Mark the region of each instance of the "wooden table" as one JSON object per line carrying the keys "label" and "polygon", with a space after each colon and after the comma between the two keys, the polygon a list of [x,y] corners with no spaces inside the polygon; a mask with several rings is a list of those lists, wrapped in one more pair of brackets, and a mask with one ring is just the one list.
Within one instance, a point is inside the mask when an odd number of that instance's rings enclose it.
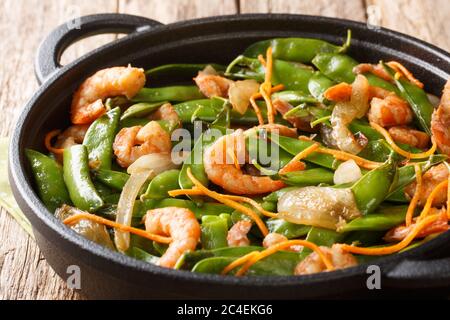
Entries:
{"label": "wooden table", "polygon": [[[362,21],[376,21],[377,13],[381,14],[380,25],[406,33],[435,44],[450,52],[450,5],[447,0],[294,0],[172,0],[168,1],[154,0],[1,0],[0,5],[0,105],[0,136],[8,136],[14,126],[15,119],[22,107],[37,88],[33,68],[35,53],[40,41],[56,26],[75,16],[107,12],[143,15],[165,23],[188,19],[217,15],[243,13],[293,13],[319,15],[344,18]],[[34,242],[2,208],[0,215],[0,299],[81,299],[80,295],[68,289],[48,265]],[[103,35],[82,41],[71,47],[63,56],[63,62],[68,62],[96,47],[115,39],[116,35]]]}

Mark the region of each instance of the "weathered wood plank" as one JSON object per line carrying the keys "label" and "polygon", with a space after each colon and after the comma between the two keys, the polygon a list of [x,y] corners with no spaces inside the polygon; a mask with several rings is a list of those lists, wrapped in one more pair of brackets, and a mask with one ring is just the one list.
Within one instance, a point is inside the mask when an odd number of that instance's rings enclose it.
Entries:
{"label": "weathered wood plank", "polygon": [[377,7],[381,14],[381,22],[382,26],[405,33],[434,44],[450,52],[450,6],[448,0],[399,0],[395,1],[389,0],[367,0],[367,4]]}
{"label": "weathered wood plank", "polygon": [[362,0],[352,0],[340,1],[318,0],[313,1],[303,0],[291,0],[287,1],[283,0],[240,0],[241,13],[288,13],[316,15],[335,17],[350,19],[352,20],[365,21],[365,7]]}
{"label": "weathered wood plank", "polygon": [[[42,38],[54,28],[77,13],[82,15],[103,12],[116,12],[116,1],[103,0],[97,1],[58,0],[45,1],[35,0],[5,0],[0,2],[0,38],[2,42],[0,53],[0,110],[2,114],[0,118],[0,135],[5,136],[9,135],[16,118],[25,102],[29,99],[37,87],[34,75],[34,68],[33,64],[36,50]],[[56,275],[43,258],[34,242],[8,214],[2,209],[0,213],[0,299],[70,299],[79,298],[79,295],[67,289],[64,282]],[[99,45],[111,40],[111,35],[98,39],[85,41],[72,47],[64,57],[65,61],[69,61]]]}
{"label": "weathered wood plank", "polygon": [[182,20],[198,18],[216,15],[237,14],[237,2],[234,0],[210,0],[206,1],[202,0],[173,0],[169,1],[147,0],[119,0],[119,12],[124,13],[140,15],[148,17],[164,23],[169,23]]}

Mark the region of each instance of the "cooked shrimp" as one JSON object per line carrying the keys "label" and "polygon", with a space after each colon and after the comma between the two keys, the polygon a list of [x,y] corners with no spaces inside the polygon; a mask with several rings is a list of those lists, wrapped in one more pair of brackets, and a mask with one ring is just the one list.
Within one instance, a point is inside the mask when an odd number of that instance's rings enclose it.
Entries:
{"label": "cooked shrimp", "polygon": [[[288,241],[288,238],[280,234],[276,233],[268,233],[263,240],[263,247],[268,248],[282,242]],[[298,245],[294,245],[286,249],[287,250],[296,252],[300,252],[303,248],[303,246]]]}
{"label": "cooked shrimp", "polygon": [[[300,129],[302,131],[313,132],[317,131],[317,128],[311,128],[310,122],[314,120],[314,118],[310,115],[311,116],[301,117],[291,116],[286,118],[286,120],[290,123],[296,128]],[[273,107],[284,116],[287,112],[293,108],[293,106],[287,102],[283,100],[279,99],[275,99],[273,102]]]}
{"label": "cooked shrimp", "polygon": [[392,77],[389,75],[381,64],[377,64],[377,65],[366,63],[362,63],[353,68],[353,73],[358,74],[371,73],[387,81],[392,81]]}
{"label": "cooked shrimp", "polygon": [[[435,214],[440,214],[439,219],[434,222],[423,229],[417,234],[416,238],[423,238],[429,235],[443,232],[449,230],[448,220],[447,215],[445,208],[443,209],[431,208],[430,215]],[[399,242],[403,240],[411,231],[416,226],[417,220],[416,218],[414,222],[408,227],[403,224],[392,229],[387,232],[383,239],[388,242]]]}
{"label": "cooked shrimp", "polygon": [[193,212],[185,208],[171,207],[164,208],[160,208],[148,211],[145,216],[145,222],[146,232],[172,237],[172,241],[163,256],[159,259],[158,264],[163,267],[169,268],[173,268],[180,257],[187,251],[194,251],[200,239],[200,225]]}
{"label": "cooked shrimp", "polygon": [[[356,258],[352,254],[345,252],[339,244],[334,244],[331,248],[322,246],[320,248],[324,254],[330,259],[335,269],[339,269],[344,268],[355,266],[358,264]],[[295,275],[301,275],[317,273],[327,271],[326,267],[319,255],[315,252],[313,252],[297,265],[294,272]]]}
{"label": "cooked shrimp", "polygon": [[177,126],[178,128],[181,124],[181,121],[178,114],[171,103],[167,103],[165,104],[164,104],[148,118],[152,119],[150,120],[165,120]]}
{"label": "cooked shrimp", "polygon": [[445,85],[441,99],[439,107],[433,112],[431,124],[431,128],[434,139],[438,147],[441,151],[447,155],[450,155],[450,78]]}
{"label": "cooked shrimp", "polygon": [[59,134],[55,143],[55,148],[57,148],[64,149],[76,144],[82,144],[86,133],[89,127],[89,125],[73,125],[68,128],[60,134]]}
{"label": "cooked shrimp", "polygon": [[338,102],[333,109],[330,121],[333,129],[331,135],[336,144],[340,150],[354,154],[358,153],[364,148],[358,142],[353,134],[348,127],[348,126],[354,119],[363,117],[366,113],[368,108],[369,90],[369,84],[366,78],[359,74],[352,85],[352,94],[349,102]]}
{"label": "cooked shrimp", "polygon": [[250,230],[252,226],[251,222],[247,220],[240,220],[232,226],[228,232],[227,237],[228,246],[233,247],[247,246],[251,243],[250,242],[248,238],[247,235]]}
{"label": "cooked shrimp", "polygon": [[395,142],[406,144],[416,148],[424,149],[428,146],[430,141],[430,137],[424,132],[403,126],[396,126],[395,127],[391,127],[388,131],[391,136]]}
{"label": "cooked shrimp", "polygon": [[[378,124],[383,127],[404,125],[413,121],[413,113],[408,103],[399,97],[394,93],[379,87],[369,86],[369,100],[371,101],[368,116],[369,120]],[[329,100],[338,102],[343,101],[349,101],[352,93],[352,86],[345,83],[341,83],[330,88],[324,93],[324,97]]]}
{"label": "cooked shrimp", "polygon": [[[444,163],[442,163],[431,168],[423,175],[422,180],[422,186],[420,196],[418,202],[420,206],[426,205],[425,204],[430,195],[437,185],[444,181],[448,179],[448,170]],[[447,197],[447,192],[442,192],[437,194],[434,200],[432,205],[437,207],[442,205],[446,203]],[[405,192],[411,199],[414,195],[416,187],[416,182],[414,182],[405,187]]]}
{"label": "cooked shrimp", "polygon": [[194,80],[196,84],[204,95],[209,98],[216,97],[224,97],[224,98],[228,97],[228,91],[233,81],[210,72],[200,71],[197,76]]}
{"label": "cooked shrimp", "polygon": [[210,181],[229,192],[236,194],[246,194],[250,195],[267,193],[275,191],[285,186],[283,182],[273,180],[269,177],[265,176],[254,176],[245,174],[235,166],[237,160],[238,164],[245,164],[246,152],[245,136],[243,130],[238,128],[234,133],[220,137],[215,143],[205,150],[203,158],[204,162],[205,171]]}
{"label": "cooked shrimp", "polygon": [[128,67],[116,67],[104,69],[99,71],[84,81],[75,93],[72,100],[71,111],[71,121],[75,124],[87,124],[91,123],[106,112],[106,108],[103,104],[103,100],[109,97],[120,96],[125,96],[129,99],[133,97],[145,84],[145,78],[144,69]]}
{"label": "cooked shrimp", "polygon": [[383,127],[398,126],[405,125],[413,121],[413,113],[410,107],[406,101],[400,98],[393,93],[392,93],[383,98],[374,97],[371,102],[369,111],[368,116],[370,122],[374,122],[378,124]]}
{"label": "cooked shrimp", "polygon": [[169,133],[162,128],[157,121],[151,121],[143,127],[139,126],[121,129],[116,136],[113,146],[114,154],[116,155],[118,164],[125,168],[129,166],[139,158],[144,155],[155,153],[170,153],[172,145]]}

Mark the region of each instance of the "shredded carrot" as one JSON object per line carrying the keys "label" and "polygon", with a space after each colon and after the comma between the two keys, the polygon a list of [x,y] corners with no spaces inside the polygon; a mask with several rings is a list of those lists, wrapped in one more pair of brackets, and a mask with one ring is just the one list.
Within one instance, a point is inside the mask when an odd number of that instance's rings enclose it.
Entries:
{"label": "shredded carrot", "polygon": [[245,263],[251,258],[260,253],[257,251],[253,251],[235,260],[231,263],[225,267],[221,273],[223,275],[225,275],[232,270],[237,267]]}
{"label": "shredded carrot", "polygon": [[417,164],[414,164],[414,166],[416,177],[416,186],[414,195],[408,207],[407,213],[405,219],[405,223],[408,228],[412,223],[413,215],[419,199],[420,198],[422,183],[422,173],[421,166]]}
{"label": "shredded carrot", "polygon": [[370,122],[371,127],[375,129],[377,131],[383,136],[394,151],[403,156],[409,159],[419,159],[426,158],[430,156],[436,152],[437,146],[434,140],[435,139],[432,139],[433,143],[432,147],[428,150],[424,152],[418,153],[411,153],[404,150],[399,147],[394,141],[389,133],[389,132],[379,125],[373,122]]}
{"label": "shredded carrot", "polygon": [[374,169],[383,164],[379,162],[377,162],[371,161],[360,157],[343,151],[326,148],[322,147],[318,149],[317,148],[316,152],[333,155],[336,159],[344,161],[349,160],[354,160],[357,164],[357,165],[367,169]]}
{"label": "shredded carrot", "polygon": [[250,209],[246,207],[241,204],[229,199],[218,193],[214,191],[210,190],[201,184],[201,182],[196,179],[191,172],[190,168],[188,168],[187,173],[188,176],[195,186],[200,190],[207,196],[216,200],[222,203],[243,213],[248,216],[254,221],[261,231],[264,236],[265,236],[269,233],[267,227],[258,215]]}
{"label": "shredded carrot", "polygon": [[432,206],[432,204],[437,195],[440,193],[443,188],[447,188],[448,184],[448,180],[445,180],[438,184],[433,190],[430,194],[420,215],[417,220],[418,222],[427,216]]}
{"label": "shredded carrot", "polygon": [[333,265],[329,258],[324,254],[320,247],[313,243],[305,240],[289,240],[274,245],[250,257],[236,274],[236,276],[241,276],[245,274],[252,265],[261,260],[279,251],[294,245],[300,245],[308,248],[316,252],[325,264],[326,268],[330,271],[334,269]]}
{"label": "shredded carrot", "polygon": [[63,154],[64,150],[65,149],[54,148],[51,143],[51,141],[54,137],[58,136],[61,132],[61,130],[54,130],[48,133],[47,133],[44,140],[45,146],[49,152],[56,154]]}
{"label": "shredded carrot", "polygon": [[261,55],[257,55],[259,56],[257,57],[260,63],[265,67],[266,67],[267,63],[263,56],[264,55],[259,54]]}
{"label": "shredded carrot", "polygon": [[166,237],[150,233],[144,230],[121,224],[98,216],[92,214],[86,213],[80,213],[69,217],[62,222],[67,225],[72,225],[76,223],[81,220],[88,220],[114,228],[119,230],[123,232],[129,232],[159,243],[169,244],[173,241],[170,237]]}
{"label": "shredded carrot", "polygon": [[[247,203],[251,205],[261,213],[266,216],[272,218],[277,218],[278,214],[263,209],[261,205],[252,199],[247,197],[233,195],[219,194],[223,197],[230,200]],[[192,189],[182,189],[172,190],[168,192],[169,196],[174,197],[181,195],[187,195],[198,196],[205,195],[205,193],[200,190],[196,188]]]}
{"label": "shredded carrot", "polygon": [[265,68],[266,70],[264,83],[260,87],[260,93],[266,102],[267,108],[268,123],[270,124],[274,123],[274,113],[275,115],[274,109],[270,95],[272,86],[271,81],[272,77],[273,67],[272,48],[268,47],[266,54],[266,59],[267,59]]}
{"label": "shredded carrot", "polygon": [[239,166],[239,162],[236,155],[234,151],[230,149],[226,149],[226,152],[232,157],[233,161],[233,163],[236,169],[240,171],[241,169],[240,164]]}
{"label": "shredded carrot", "polygon": [[[256,102],[256,99],[259,99],[263,97],[261,93],[254,93],[250,98],[250,102],[256,114],[258,119],[259,125],[264,125],[264,120],[261,112]],[[284,89],[284,85],[282,83],[271,88],[271,93],[274,93],[280,91]]]}
{"label": "shredded carrot", "polygon": [[293,166],[293,164],[303,159],[309,155],[317,150],[320,146],[320,144],[316,143],[313,144],[297,154],[294,158],[289,161],[280,171],[281,174],[287,172],[288,168],[292,166]]}
{"label": "shredded carrot", "polygon": [[358,247],[350,245],[344,244],[342,245],[342,249],[348,252],[356,254],[369,255],[386,255],[395,253],[407,247],[423,229],[434,222],[439,218],[439,214],[434,214],[436,215],[429,216],[425,218],[416,224],[410,233],[400,242],[394,245],[386,247],[372,248]]}
{"label": "shredded carrot", "polygon": [[424,86],[424,84],[416,78],[413,75],[409,70],[400,63],[396,61],[391,61],[387,63],[388,66],[393,69],[398,73],[399,73],[415,85],[419,87],[419,88],[423,88]]}

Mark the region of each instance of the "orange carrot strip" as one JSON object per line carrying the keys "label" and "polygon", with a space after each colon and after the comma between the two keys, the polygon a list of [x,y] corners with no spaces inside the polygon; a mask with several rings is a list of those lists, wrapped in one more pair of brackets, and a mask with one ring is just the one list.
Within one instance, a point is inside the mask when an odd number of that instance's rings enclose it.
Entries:
{"label": "orange carrot strip", "polygon": [[129,232],[159,243],[169,244],[172,242],[172,238],[158,235],[147,232],[147,231],[136,228],[118,223],[89,213],[80,213],[69,217],[63,221],[64,224],[69,225],[73,225],[79,221],[84,219],[93,221],[100,224],[106,225],[124,232]]}
{"label": "orange carrot strip", "polygon": [[317,148],[316,152],[333,155],[336,159],[344,161],[349,160],[353,160],[360,166],[367,169],[374,169],[382,165],[382,163],[376,162],[371,161],[357,156],[343,151],[326,148],[322,147],[318,149]]}
{"label": "orange carrot strip", "polygon": [[420,196],[422,183],[422,171],[420,165],[415,164],[414,166],[415,170],[416,178],[416,186],[414,195],[408,207],[407,213],[405,219],[405,223],[408,228],[412,223],[412,218]]}
{"label": "orange carrot strip", "polygon": [[288,168],[292,166],[293,166],[293,164],[303,159],[309,155],[317,150],[320,146],[320,144],[316,143],[313,144],[305,149],[299,153],[284,166],[280,171],[281,175],[282,174],[287,171]]}
{"label": "orange carrot strip", "polygon": [[61,130],[53,130],[46,134],[44,141],[46,147],[49,152],[56,154],[63,154],[64,150],[65,149],[59,148],[54,148],[51,143],[51,141],[54,137],[58,136],[61,132]]}
{"label": "orange carrot strip", "polygon": [[225,267],[221,273],[223,275],[225,275],[238,266],[239,266],[243,264],[249,260],[251,258],[260,253],[257,251],[253,251],[235,260]]}
{"label": "orange carrot strip", "polygon": [[407,79],[415,85],[419,87],[419,88],[423,88],[424,86],[424,84],[416,78],[413,75],[409,70],[400,63],[396,61],[391,61],[387,63],[388,66],[404,76]]}

